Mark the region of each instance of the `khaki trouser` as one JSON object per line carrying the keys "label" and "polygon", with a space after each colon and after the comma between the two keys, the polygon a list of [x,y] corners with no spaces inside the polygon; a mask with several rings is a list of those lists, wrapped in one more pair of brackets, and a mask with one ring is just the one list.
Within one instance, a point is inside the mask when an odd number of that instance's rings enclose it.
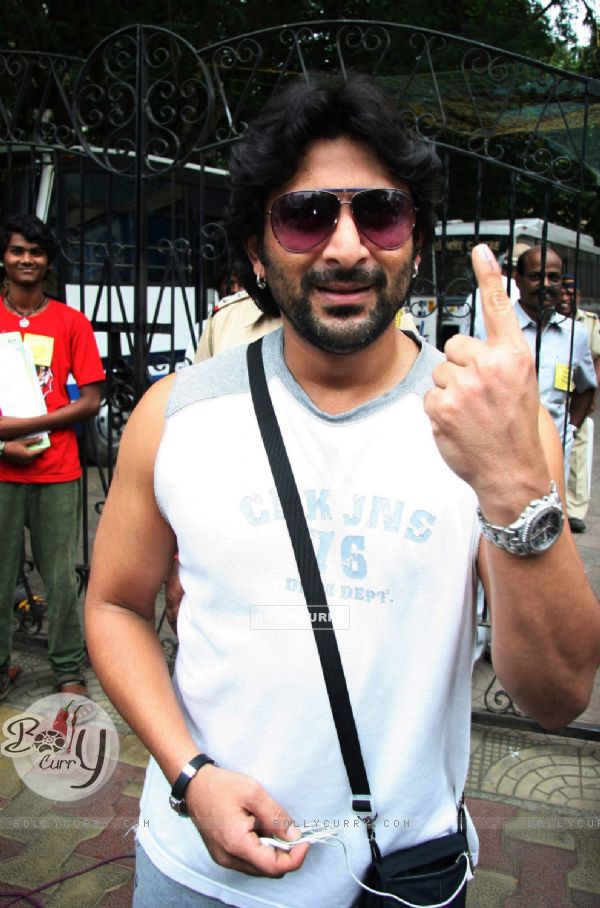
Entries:
{"label": "khaki trouser", "polygon": [[581,519],[585,518],[588,509],[589,501],[587,458],[588,428],[588,422],[585,420],[574,441],[570,458],[570,468],[567,489],[567,509],[569,517]]}

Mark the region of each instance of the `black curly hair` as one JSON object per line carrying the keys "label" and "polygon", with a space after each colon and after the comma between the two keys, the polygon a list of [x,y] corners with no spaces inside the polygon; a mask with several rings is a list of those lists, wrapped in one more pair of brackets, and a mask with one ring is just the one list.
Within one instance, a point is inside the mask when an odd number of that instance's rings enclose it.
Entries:
{"label": "black curly hair", "polygon": [[230,198],[225,217],[225,229],[241,283],[260,308],[269,315],[279,316],[279,309],[268,288],[259,289],[243,242],[256,235],[262,243],[265,219],[264,212],[267,195],[293,178],[308,145],[318,139],[350,136],[368,144],[394,177],[408,184],[418,209],[415,233],[425,246],[433,240],[435,221],[434,206],[440,201],[442,193],[441,164],[433,144],[420,136],[406,123],[392,98],[369,77],[351,74],[347,79],[319,77],[295,83],[274,95],[232,150],[230,162]]}
{"label": "black curly hair", "polygon": [[12,215],[5,223],[0,230],[0,259],[2,261],[12,235],[16,233],[21,234],[30,243],[36,243],[43,249],[48,258],[48,264],[50,265],[58,253],[58,244],[50,228],[37,216],[30,214]]}

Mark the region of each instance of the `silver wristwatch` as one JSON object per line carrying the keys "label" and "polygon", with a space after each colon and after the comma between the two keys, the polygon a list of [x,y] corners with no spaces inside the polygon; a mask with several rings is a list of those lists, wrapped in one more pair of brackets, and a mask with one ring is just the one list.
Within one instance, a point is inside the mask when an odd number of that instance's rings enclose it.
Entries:
{"label": "silver wristwatch", "polygon": [[558,539],[562,530],[564,519],[562,504],[555,482],[551,481],[549,495],[534,500],[529,503],[516,521],[505,527],[492,524],[486,520],[478,507],[478,515],[483,536],[493,544],[519,556],[528,556],[542,553],[551,547]]}

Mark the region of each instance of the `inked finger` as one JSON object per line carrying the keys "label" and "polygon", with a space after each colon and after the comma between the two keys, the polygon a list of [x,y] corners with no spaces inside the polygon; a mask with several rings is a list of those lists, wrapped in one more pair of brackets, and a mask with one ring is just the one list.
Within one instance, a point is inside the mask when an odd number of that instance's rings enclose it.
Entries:
{"label": "inked finger", "polygon": [[493,253],[487,245],[479,244],[472,249],[472,264],[481,294],[483,319],[488,340],[493,343],[506,339],[523,341],[522,333],[506,290],[502,273]]}

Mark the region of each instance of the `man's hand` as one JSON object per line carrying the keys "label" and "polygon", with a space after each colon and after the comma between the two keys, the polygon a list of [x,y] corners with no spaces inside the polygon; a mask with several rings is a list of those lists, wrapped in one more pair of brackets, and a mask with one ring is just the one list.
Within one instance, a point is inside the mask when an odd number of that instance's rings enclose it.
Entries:
{"label": "man's hand", "polygon": [[310,845],[302,844],[287,851],[261,844],[258,836],[275,836],[292,841],[300,835],[286,811],[270,797],[258,782],[242,774],[208,765],[201,769],[188,785],[185,796],[188,813],[197,827],[213,860],[221,866],[255,876],[279,877],[300,867]]}
{"label": "man's hand", "polygon": [[175,557],[166,580],[165,592],[166,604],[166,608],[165,612],[166,618],[172,630],[177,634],[177,620],[180,606],[184,593],[179,577],[179,561]]}
{"label": "man's hand", "polygon": [[41,441],[41,437],[37,437],[24,440],[12,441],[6,442],[3,453],[2,458],[14,466],[21,467],[26,467],[32,464],[39,455],[43,453],[43,449],[33,450],[32,447]]}
{"label": "man's hand", "polygon": [[590,388],[583,392],[574,391],[571,396],[569,420],[577,430],[581,428],[585,420],[594,408],[594,398],[596,389]]}
{"label": "man's hand", "polygon": [[549,478],[538,429],[539,395],[534,362],[506,292],[500,270],[488,246],[479,245],[472,251],[473,266],[481,291],[483,316],[487,334],[485,342],[461,335],[453,336],[445,346],[447,361],[437,366],[432,374],[436,386],[426,395],[425,408],[431,421],[437,445],[444,459],[454,472],[471,485],[478,495],[484,515],[498,523],[515,519],[525,502],[547,490]]}

